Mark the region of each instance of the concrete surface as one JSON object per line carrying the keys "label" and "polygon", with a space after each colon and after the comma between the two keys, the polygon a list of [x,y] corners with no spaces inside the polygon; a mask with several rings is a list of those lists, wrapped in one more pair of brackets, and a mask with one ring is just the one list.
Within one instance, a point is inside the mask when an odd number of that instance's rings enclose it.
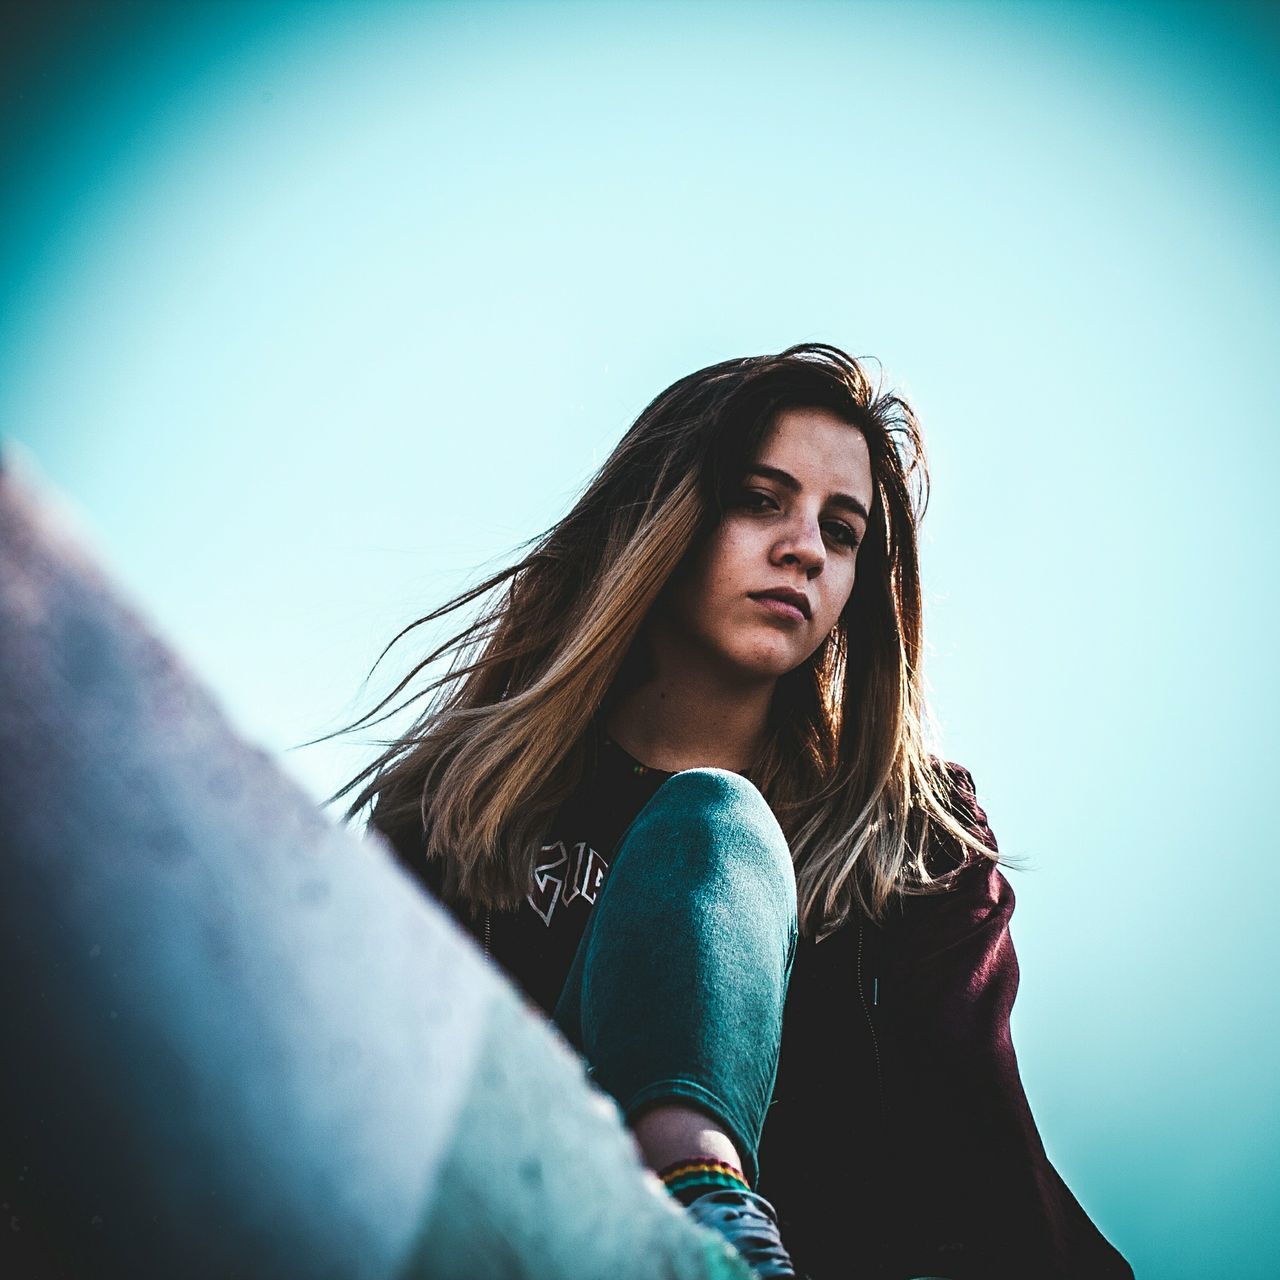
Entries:
{"label": "concrete surface", "polygon": [[332,827],[264,755],[239,741],[208,694],[125,603],[52,508],[0,462],[0,968],[9,1045],[3,1056],[4,1274],[237,1276],[687,1278],[748,1274],[716,1239],[694,1228],[642,1168],[612,1103],[589,1088],[578,1060],[375,842]]}

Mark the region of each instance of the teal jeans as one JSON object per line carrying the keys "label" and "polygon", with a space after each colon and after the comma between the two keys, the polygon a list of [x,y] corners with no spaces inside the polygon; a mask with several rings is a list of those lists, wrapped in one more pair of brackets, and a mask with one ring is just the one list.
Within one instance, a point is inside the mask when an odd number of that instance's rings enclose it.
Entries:
{"label": "teal jeans", "polygon": [[756,1185],[758,1144],[776,1075],[784,1001],[797,939],[796,889],[790,853],[774,815],[756,788],[740,775],[717,769],[694,769],[670,777],[636,818],[615,851],[613,866],[593,910],[555,1010],[555,1023],[585,1057],[593,1081],[615,1098],[628,1122],[655,1103],[676,1102],[703,1110],[727,1132],[743,1158],[747,1179]]}

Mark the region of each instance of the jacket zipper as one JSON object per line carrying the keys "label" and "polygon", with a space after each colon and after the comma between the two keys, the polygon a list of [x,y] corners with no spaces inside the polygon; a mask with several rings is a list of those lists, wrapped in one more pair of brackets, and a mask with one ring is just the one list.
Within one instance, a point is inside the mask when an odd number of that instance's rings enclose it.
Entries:
{"label": "jacket zipper", "polygon": [[872,1010],[872,1004],[878,1004],[878,977],[872,976],[872,1003],[868,1002],[866,985],[864,979],[864,926],[860,925],[858,930],[857,949],[857,985],[864,1014],[872,1043],[881,1111],[885,1113],[886,1105],[881,1058]]}
{"label": "jacket zipper", "polygon": [[485,913],[483,943],[483,953],[487,960],[491,957],[491,913],[490,909],[486,908]]}

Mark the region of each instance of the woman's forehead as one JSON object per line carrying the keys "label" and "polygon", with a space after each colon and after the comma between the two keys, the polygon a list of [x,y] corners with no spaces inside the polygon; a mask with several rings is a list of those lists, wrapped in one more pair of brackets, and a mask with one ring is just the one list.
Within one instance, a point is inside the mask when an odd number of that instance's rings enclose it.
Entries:
{"label": "woman's forehead", "polygon": [[749,465],[761,465],[785,471],[804,487],[842,489],[863,496],[869,504],[872,482],[869,448],[863,432],[829,409],[805,407],[781,410],[764,434]]}

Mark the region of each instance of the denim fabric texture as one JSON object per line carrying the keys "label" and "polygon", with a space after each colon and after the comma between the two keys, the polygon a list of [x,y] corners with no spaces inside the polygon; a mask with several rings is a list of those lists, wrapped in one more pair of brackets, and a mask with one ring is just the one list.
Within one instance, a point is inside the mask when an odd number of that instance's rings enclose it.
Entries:
{"label": "denim fabric texture", "polygon": [[741,1154],[749,1183],[756,1186],[760,1137],[775,1082],[786,992],[798,934],[795,879],[786,839],[758,789],[739,774],[717,769],[692,769],[671,776],[642,810],[619,843],[610,872],[583,935],[555,1011],[555,1022],[586,1059],[592,1079],[615,1099],[629,1121],[659,1102],[683,1102],[706,1112],[724,1128]]}

